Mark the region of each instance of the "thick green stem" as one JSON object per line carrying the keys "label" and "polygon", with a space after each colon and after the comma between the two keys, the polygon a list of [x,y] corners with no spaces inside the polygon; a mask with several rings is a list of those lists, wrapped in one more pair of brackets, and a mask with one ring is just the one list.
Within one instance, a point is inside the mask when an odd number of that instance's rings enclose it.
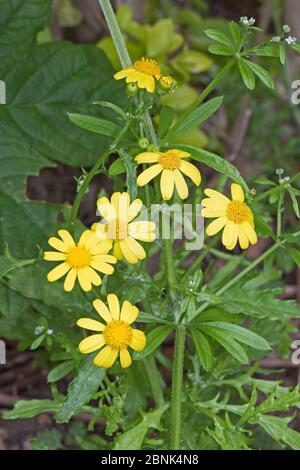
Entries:
{"label": "thick green stem", "polygon": [[176,336],[174,356],[173,365],[172,388],[171,397],[171,435],[170,450],[176,450],[180,449],[181,420],[181,395],[183,379],[184,352],[185,346],[185,340],[186,330],[183,325],[179,325],[176,330]]}
{"label": "thick green stem", "polygon": [[147,358],[144,359],[146,367],[146,369],[154,400],[158,406],[162,405],[164,402],[163,392],[161,386],[159,372],[156,365],[155,358],[154,354],[150,354]]}
{"label": "thick green stem", "polygon": [[174,265],[173,252],[173,245],[171,237],[170,239],[165,239],[164,244],[165,248],[165,252],[167,267],[167,274],[168,282],[170,293],[170,295],[176,282],[175,269]]}
{"label": "thick green stem", "polygon": [[[110,32],[112,38],[118,54],[122,67],[128,67],[132,65],[132,62],[127,49],[122,33],[119,26],[111,4],[110,0],[99,0],[100,6],[102,10]],[[156,135],[151,118],[148,112],[143,115],[143,120],[147,137],[152,140],[155,144],[157,142]]]}
{"label": "thick green stem", "polygon": [[75,221],[79,208],[82,199],[86,193],[88,189],[90,183],[99,170],[99,169],[106,158],[112,153],[119,142],[124,135],[130,127],[130,122],[127,122],[123,128],[118,134],[114,140],[111,146],[104,152],[84,178],[84,180],[79,189],[77,194],[72,208],[71,215],[69,221],[69,230],[73,233]]}
{"label": "thick green stem", "polygon": [[[263,261],[280,247],[284,245],[286,241],[282,240],[274,244],[270,248],[243,270],[220,289],[215,293],[218,297],[229,289],[244,277]],[[195,319],[198,315],[211,305],[209,302],[204,302],[201,306],[190,319],[190,322]]]}

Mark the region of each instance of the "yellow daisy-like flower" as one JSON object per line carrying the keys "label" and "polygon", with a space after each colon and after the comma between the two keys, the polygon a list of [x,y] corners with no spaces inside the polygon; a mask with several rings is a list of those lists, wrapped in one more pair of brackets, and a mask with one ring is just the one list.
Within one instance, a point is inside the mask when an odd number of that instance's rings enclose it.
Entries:
{"label": "yellow daisy-like flower", "polygon": [[111,241],[114,245],[113,255],[119,260],[125,258],[129,263],[134,264],[146,257],[146,253],[143,247],[136,241],[153,242],[155,239],[155,223],[151,221],[134,221],[142,208],[143,204],[140,199],[136,199],[130,203],[130,195],[126,192],[114,192],[110,200],[106,197],[100,198],[97,202],[97,206],[101,216],[105,219],[104,223],[95,223],[92,228],[100,239],[106,239]]}
{"label": "yellow daisy-like flower", "polygon": [[110,265],[116,263],[116,257],[107,254],[113,246],[111,240],[102,241],[90,230],[84,231],[80,238],[79,242],[75,243],[74,239],[67,230],[59,230],[58,233],[61,239],[52,236],[48,241],[49,245],[58,251],[44,252],[44,259],[48,261],[64,261],[49,272],[47,278],[49,282],[54,282],[67,274],[64,284],[64,290],[68,292],[72,290],[77,277],[82,289],[87,292],[91,290],[93,284],[98,287],[101,283],[101,279],[96,270],[105,274],[113,274],[114,268]]}
{"label": "yellow daisy-like flower", "polygon": [[187,152],[175,149],[172,149],[164,152],[143,152],[136,156],[135,159],[138,164],[155,163],[155,164],[145,170],[138,176],[137,181],[138,186],[143,186],[153,179],[161,173],[160,186],[162,196],[164,200],[170,200],[173,194],[175,185],[178,194],[181,199],[186,199],[188,196],[188,187],[182,174],[182,173],[189,177],[193,181],[195,185],[199,186],[201,182],[201,175],[199,170],[194,165],[184,160],[192,155]]}
{"label": "yellow daisy-like flower", "polygon": [[94,331],[99,333],[89,336],[80,342],[79,347],[80,352],[84,354],[89,354],[101,348],[103,348],[96,356],[93,361],[96,366],[107,368],[111,367],[120,354],[120,362],[122,367],[126,368],[130,366],[132,361],[128,348],[129,347],[136,351],[141,351],[145,348],[146,342],[146,337],[143,332],[132,327],[131,325],[137,318],[139,311],[137,307],[132,305],[128,300],[124,301],[120,310],[120,304],[117,296],[113,294],[108,294],[107,299],[108,307],[99,299],[94,300],[93,305],[95,309],[100,316],[107,324],[88,318],[82,318],[77,321],[77,325],[83,328]]}
{"label": "yellow daisy-like flower", "polygon": [[124,68],[120,71],[115,74],[114,77],[117,81],[121,79],[126,78],[126,83],[136,83],[139,88],[144,89],[151,93],[155,92],[155,79],[158,80],[161,75],[161,71],[160,67],[156,61],[152,59],[148,59],[143,57],[135,62],[132,66]]}
{"label": "yellow daisy-like flower", "polygon": [[257,243],[257,236],[254,227],[254,219],[253,214],[244,201],[244,191],[240,185],[233,183],[231,189],[232,201],[219,192],[212,189],[205,189],[204,193],[209,197],[204,199],[200,203],[205,207],[202,211],[202,216],[209,218],[218,218],[208,225],[206,232],[211,237],[224,228],[222,236],[222,243],[228,250],[232,250],[239,241],[241,249],[248,249],[249,243],[253,245]]}

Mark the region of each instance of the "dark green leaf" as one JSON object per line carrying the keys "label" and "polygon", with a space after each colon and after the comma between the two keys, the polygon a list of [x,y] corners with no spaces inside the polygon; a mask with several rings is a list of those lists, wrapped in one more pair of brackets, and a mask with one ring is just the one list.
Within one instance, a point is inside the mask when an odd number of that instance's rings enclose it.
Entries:
{"label": "dark green leaf", "polygon": [[213,356],[211,347],[208,341],[204,335],[199,331],[194,328],[190,330],[192,331],[191,332],[194,344],[200,360],[200,362],[204,369],[207,371],[211,370],[213,365]]}
{"label": "dark green leaf", "polygon": [[300,251],[297,249],[293,247],[286,247],[286,249],[295,263],[296,263],[299,268],[300,266]]}
{"label": "dark green leaf", "polygon": [[252,70],[244,59],[239,59],[238,62],[239,70],[244,83],[248,89],[253,90],[255,87],[255,78],[254,74]]}
{"label": "dark green leaf", "polygon": [[105,136],[113,137],[116,135],[117,127],[113,122],[102,119],[97,117],[72,113],[68,113],[69,119],[75,124],[79,127],[92,132],[98,133]]}
{"label": "dark green leaf", "polygon": [[242,327],[238,325],[229,323],[221,322],[209,322],[205,323],[201,323],[201,328],[203,326],[223,331],[228,333],[228,337],[232,337],[236,340],[247,345],[260,350],[270,350],[270,346],[268,342],[263,338],[250,330]]}
{"label": "dark green leaf", "polygon": [[234,52],[234,49],[232,44],[230,40],[225,34],[220,31],[213,29],[206,29],[204,32],[208,37],[218,42],[227,46]]}
{"label": "dark green leaf", "polygon": [[171,333],[174,329],[174,326],[165,325],[154,328],[147,336],[147,343],[146,347],[143,351],[134,353],[134,359],[139,360],[147,356],[151,353],[155,351],[160,345]]}
{"label": "dark green leaf", "polygon": [[173,123],[175,116],[175,111],[172,107],[165,105],[161,108],[159,119],[159,123],[158,134],[160,139],[164,139],[165,136],[171,131],[171,127]]}
{"label": "dark green leaf", "polygon": [[259,79],[268,87],[274,90],[275,86],[275,85],[274,81],[270,75],[268,71],[259,65],[253,62],[247,61],[249,60],[244,59],[244,61]]}
{"label": "dark green leaf", "polygon": [[45,413],[51,412],[55,413],[59,411],[61,404],[55,402],[51,400],[39,400],[21,400],[16,402],[12,410],[8,410],[3,412],[3,419],[23,419],[32,418],[40,414]]}
{"label": "dark green leaf", "polygon": [[76,361],[71,360],[58,365],[49,372],[47,379],[49,384],[50,383],[57,382],[68,374],[74,369],[76,365]]}
{"label": "dark green leaf", "polygon": [[200,326],[201,330],[202,331],[214,339],[236,359],[239,363],[245,364],[249,362],[248,356],[243,348],[229,335],[225,332],[217,329],[204,326],[205,327]]}
{"label": "dark green leaf", "polygon": [[224,45],[214,44],[213,44],[208,47],[208,50],[211,54],[225,56],[232,56],[233,54],[232,50],[228,47]]}
{"label": "dark green leaf", "polygon": [[117,176],[117,175],[125,173],[126,171],[125,167],[121,159],[122,158],[117,158],[110,166],[108,172],[110,176]]}

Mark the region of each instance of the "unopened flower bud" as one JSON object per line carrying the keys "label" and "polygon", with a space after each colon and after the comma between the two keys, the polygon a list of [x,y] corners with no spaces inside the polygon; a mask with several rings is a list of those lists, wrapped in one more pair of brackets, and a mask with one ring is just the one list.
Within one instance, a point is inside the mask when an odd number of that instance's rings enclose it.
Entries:
{"label": "unopened flower bud", "polygon": [[285,33],[289,33],[291,30],[290,26],[286,24],[284,25],[283,26],[283,30]]}
{"label": "unopened flower bud", "polygon": [[131,96],[135,96],[137,94],[138,90],[138,85],[137,87],[136,83],[130,83],[128,84],[127,85],[126,90],[128,95]]}
{"label": "unopened flower bud", "polygon": [[138,144],[141,149],[147,149],[147,148],[149,145],[149,140],[147,138],[143,137],[138,140]]}
{"label": "unopened flower bud", "polygon": [[162,90],[165,91],[169,91],[172,87],[174,85],[174,81],[172,77],[170,76],[162,76],[159,81],[159,85]]}

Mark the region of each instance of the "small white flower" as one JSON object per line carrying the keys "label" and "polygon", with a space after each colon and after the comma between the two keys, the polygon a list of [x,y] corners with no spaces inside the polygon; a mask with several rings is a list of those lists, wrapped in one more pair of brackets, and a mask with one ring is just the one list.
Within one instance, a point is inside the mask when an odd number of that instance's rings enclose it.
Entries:
{"label": "small white flower", "polygon": [[282,175],[284,173],[284,169],[280,168],[276,169],[276,174],[278,175]]}
{"label": "small white flower", "polygon": [[53,329],[48,329],[47,331],[47,335],[52,335],[53,333]]}
{"label": "small white flower", "polygon": [[251,17],[249,20],[248,17],[244,16],[240,18],[240,23],[246,26],[252,26],[254,25],[256,20],[254,19],[256,18]]}
{"label": "small white flower", "polygon": [[283,26],[283,30],[285,33],[289,33],[291,30],[290,26],[286,24],[284,25]]}
{"label": "small white flower", "polygon": [[284,40],[288,43],[286,44],[292,45],[296,43],[297,39],[297,38],[289,36],[290,37],[288,37]]}
{"label": "small white flower", "polygon": [[281,37],[279,36],[276,36],[272,37],[272,38],[270,42],[275,43],[280,42],[281,41]]}
{"label": "small white flower", "polygon": [[43,326],[37,326],[36,328],[35,326],[34,334],[37,336],[41,334],[42,332],[43,334],[44,328]]}

